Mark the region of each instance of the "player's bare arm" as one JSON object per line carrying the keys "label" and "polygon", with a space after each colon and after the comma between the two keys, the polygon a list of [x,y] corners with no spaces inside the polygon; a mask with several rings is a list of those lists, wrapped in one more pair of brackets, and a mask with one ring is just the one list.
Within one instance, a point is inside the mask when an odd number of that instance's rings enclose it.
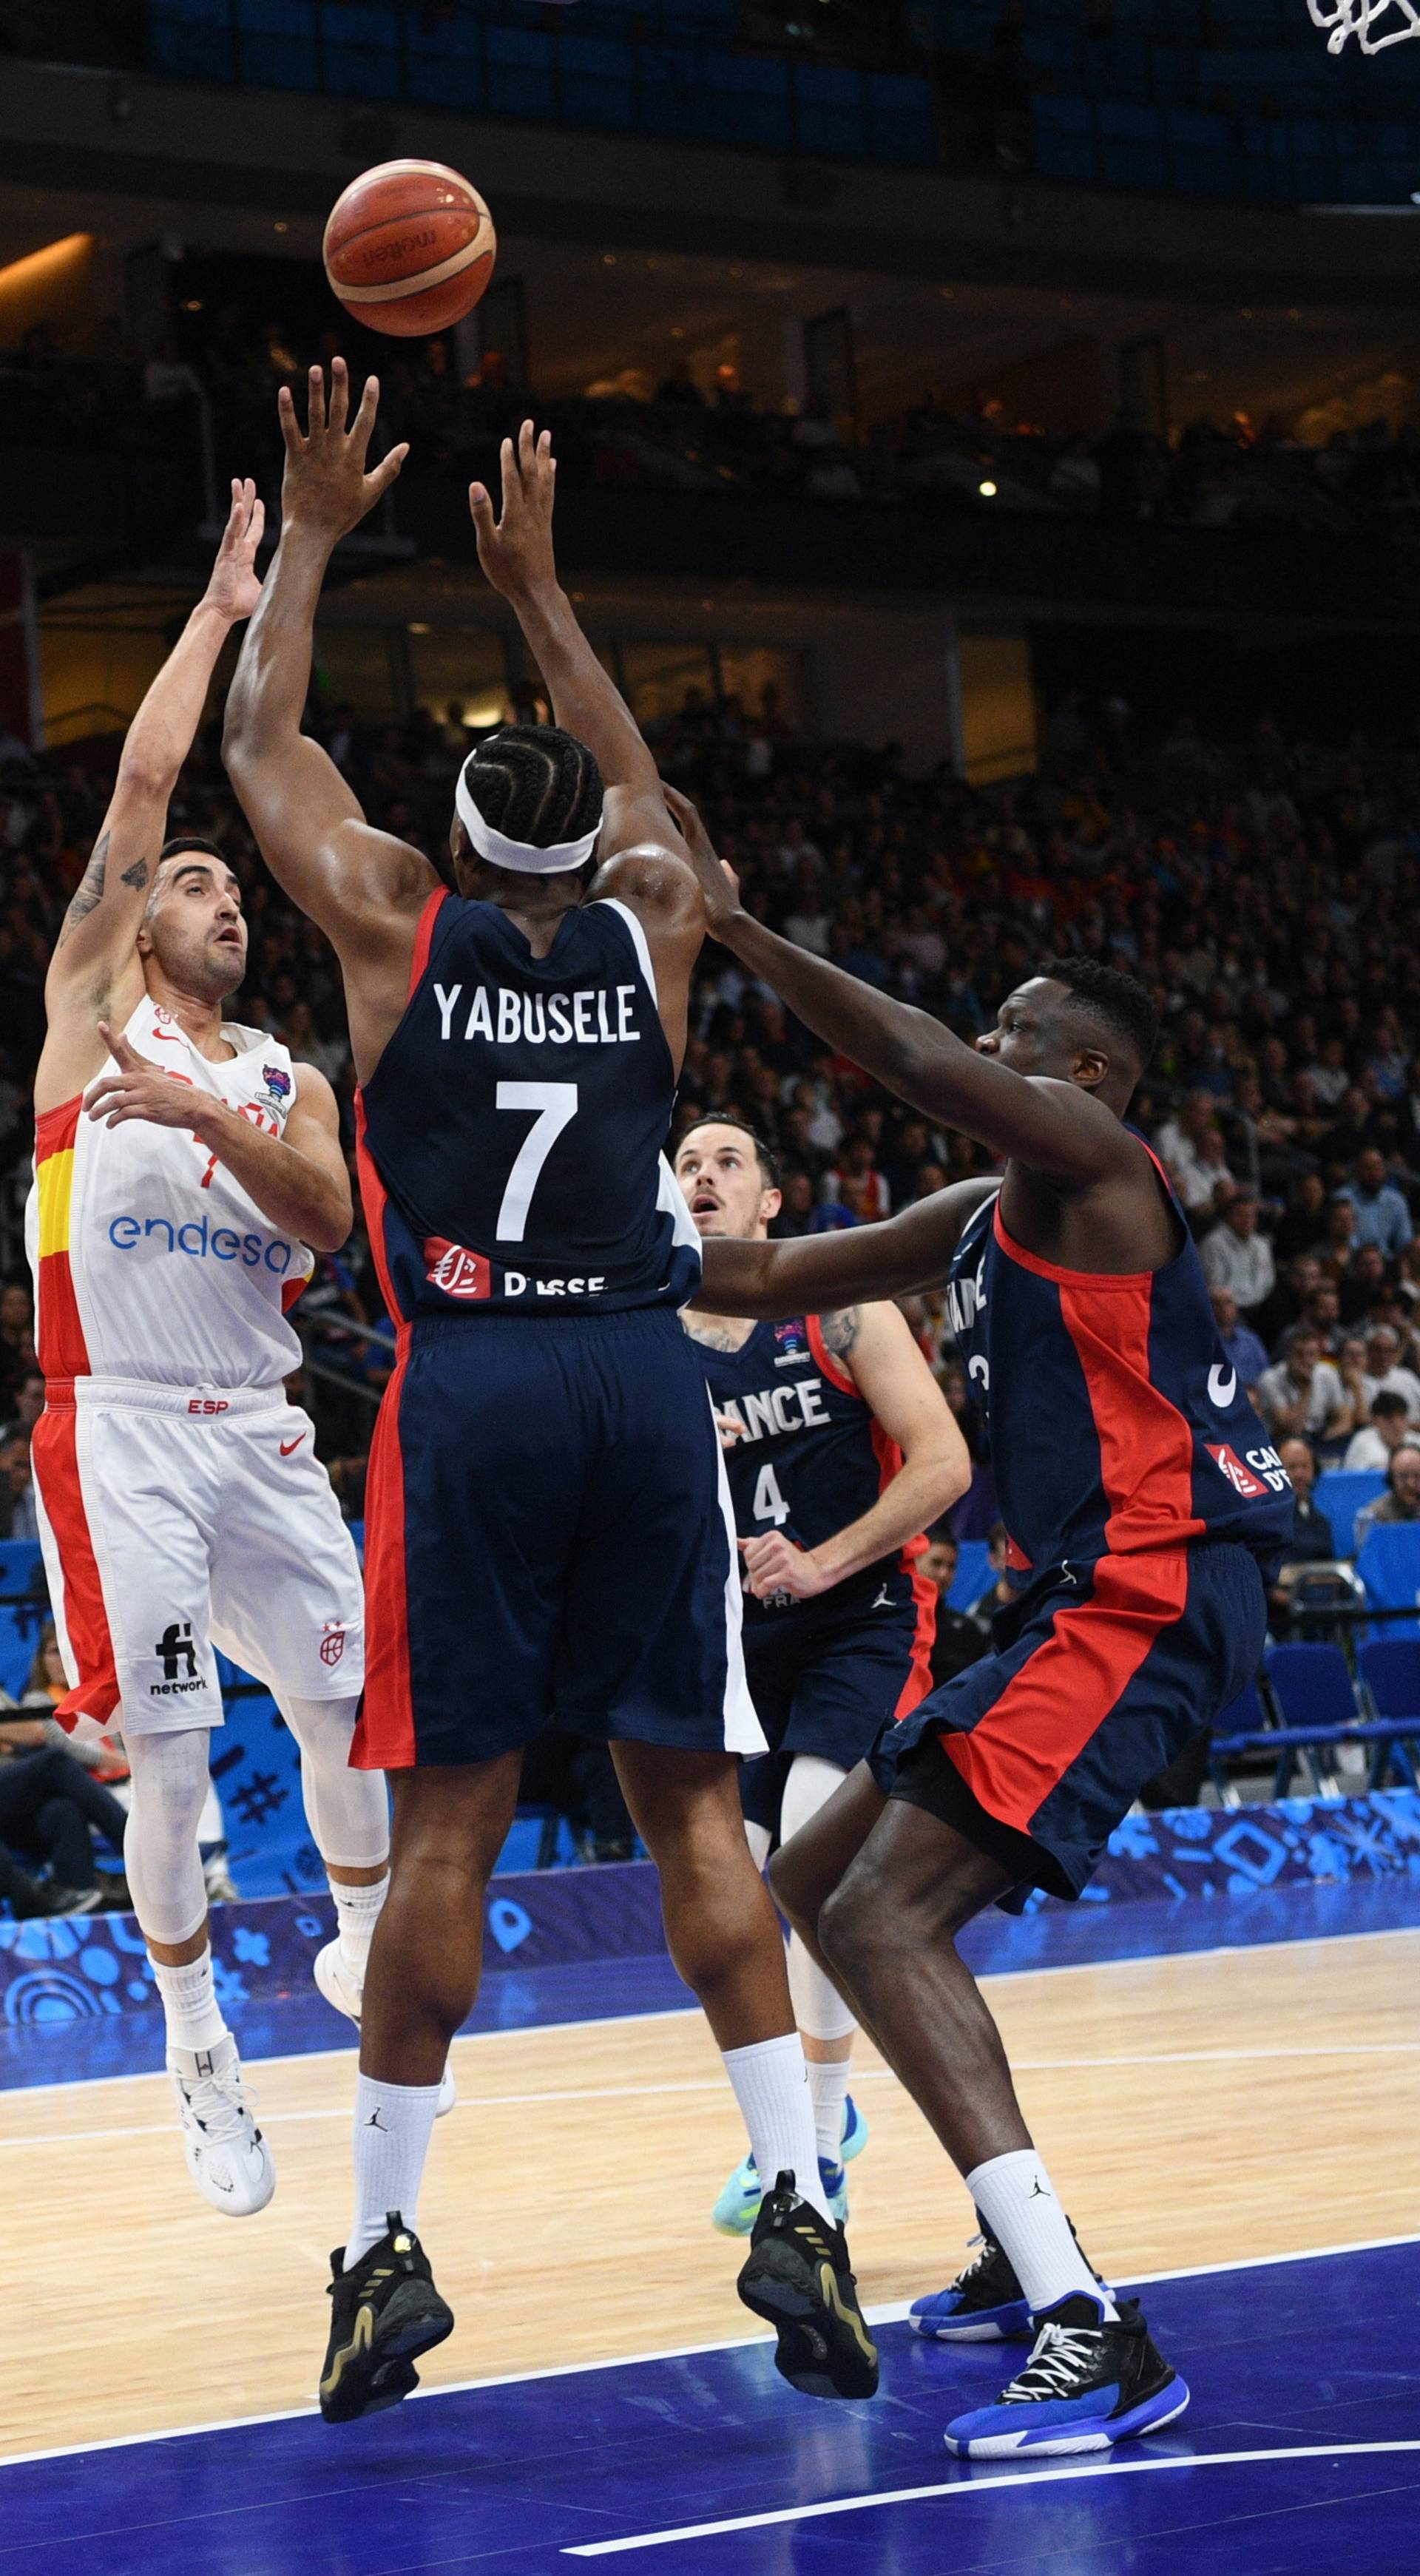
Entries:
{"label": "player's bare arm", "polygon": [[267,863],[280,884],[328,934],[342,962],[356,1071],[365,1082],[403,1012],[419,915],[439,880],[429,861],[414,847],[371,827],[348,784],[321,745],[300,729],[310,682],[314,619],[326,571],[335,547],[381,500],[399,474],[408,448],[399,445],[367,471],[367,458],[377,413],[378,380],[369,377],[352,419],[347,364],[333,359],[328,403],[323,369],[310,370],[306,429],[302,432],[289,389],[283,386],[278,401],[285,449],[281,539],[228,696],[223,748],[226,768]]}
{"label": "player's bare arm", "polygon": [[889,1299],[941,1285],[965,1228],[984,1201],[1001,1186],[994,1177],[956,1183],[881,1222],[787,1240],[708,1238],[702,1244],[702,1286],[690,1305],[713,1315],[778,1319],[807,1312],[825,1313],[869,1301]]}
{"label": "player's bare arm", "polygon": [[124,743],[114,790],[85,873],[68,907],[46,978],[47,1034],[34,1089],[40,1114],[72,1099],[104,1062],[103,1017],[122,1027],[143,996],[144,976],[136,944],[164,840],[169,801],[199,725],[216,662],[232,626],[249,617],[261,594],[254,560],[265,516],[252,482],[233,481],[229,517],[206,589],[137,712]]}
{"label": "player's bare arm", "polygon": [[[765,981],[798,1019],[903,1100],[1017,1164],[1055,1193],[1089,1193],[1123,1179],[1129,1194],[1147,1180],[1137,1146],[1097,1088],[1108,1076],[1108,1059],[1083,1047],[1072,1080],[1028,1072],[1034,1011],[1028,986],[1007,998],[996,1028],[970,1047],[926,1012],[891,998],[772,932],[742,907],[739,881],[717,856],[692,802],[672,790],[669,795],[696,865],[713,935]],[[1115,1267],[1106,1247],[1095,1247],[1095,1267]],[[996,1061],[1009,1035],[1018,1064]],[[1106,1207],[1089,1211],[1108,1230]]]}
{"label": "player's bare arm", "polygon": [[92,1083],[84,1098],[86,1115],[109,1128],[134,1119],[188,1130],[236,1179],[272,1225],[318,1252],[338,1250],[348,1238],[352,1221],[351,1190],[340,1139],[337,1103],[329,1082],[316,1068],[303,1064],[296,1069],[296,1093],[283,1136],[275,1136],[222,1100],[195,1092],[187,1083],[139,1055],[118,1027],[100,1027],[102,1044],[115,1060],[116,1069]]}
{"label": "player's bare arm", "polygon": [[826,1348],[870,1407],[880,1428],[901,1452],[902,1466],[867,1512],[812,1549],[801,1549],[777,1530],[741,1542],[748,1587],[761,1599],[781,1590],[800,1600],[815,1597],[900,1549],[945,1512],[970,1484],[971,1465],[962,1435],[900,1310],[892,1303],[874,1302],[823,1314],[820,1322]]}
{"label": "player's bare arm", "polygon": [[594,652],[557,577],[552,528],[556,473],[550,434],[525,420],[516,441],[504,439],[501,457],[501,511],[496,515],[486,486],[475,482],[468,493],[481,566],[487,578],[510,602],[549,689],[556,723],[588,745],[599,765],[605,793],[599,872],[588,892],[589,901],[613,897],[627,904],[643,922],[655,966],[661,1015],[677,1066],[684,1052],[689,978],[704,935],[705,913],[690,855],[667,803],[653,758],[625,702]]}

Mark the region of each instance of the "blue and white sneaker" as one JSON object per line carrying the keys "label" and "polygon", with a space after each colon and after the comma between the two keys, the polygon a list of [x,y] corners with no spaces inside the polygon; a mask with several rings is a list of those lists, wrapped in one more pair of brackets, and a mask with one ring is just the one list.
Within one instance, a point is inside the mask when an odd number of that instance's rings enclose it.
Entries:
{"label": "blue and white sneaker", "polygon": [[[747,2155],[726,2182],[713,2208],[712,2223],[717,2231],[735,2238],[751,2235],[762,2203],[762,2187],[753,2155]],[[820,2179],[836,2224],[842,2228],[848,2216],[848,2198],[844,2166],[862,2152],[870,2136],[869,2126],[849,2095],[845,2100],[843,2133],[838,2163],[819,2158]]]}
{"label": "blue and white sneaker", "polygon": [[[915,2301],[909,2313],[913,2331],[930,2339],[953,2342],[1033,2339],[1036,2330],[1031,2311],[1011,2262],[977,2210],[979,2233],[968,2241],[982,2250],[944,2290]],[[1095,2273],[1103,2290],[1109,2286]]]}
{"label": "blue and white sneaker", "polygon": [[1103,2320],[1099,2301],[1076,2292],[1035,2317],[1036,2339],[1030,2360],[994,2403],[960,2416],[949,2425],[944,2438],[949,2451],[971,2459],[1092,2452],[1162,2428],[1186,2410],[1190,2394],[1184,2382],[1156,2350],[1136,2301],[1122,2305],[1117,2319]]}

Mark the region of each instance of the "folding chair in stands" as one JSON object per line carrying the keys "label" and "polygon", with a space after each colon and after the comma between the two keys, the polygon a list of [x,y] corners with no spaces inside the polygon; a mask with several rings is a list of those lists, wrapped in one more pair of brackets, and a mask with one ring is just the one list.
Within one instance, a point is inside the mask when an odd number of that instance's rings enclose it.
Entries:
{"label": "folding chair in stands", "polygon": [[[1333,1799],[1343,1794],[1334,1760],[1319,1759],[1329,1745],[1352,1734],[1362,1721],[1352,1678],[1341,1647],[1328,1643],[1300,1643],[1271,1647],[1264,1657],[1265,1670],[1285,1732],[1294,1739],[1291,1746],[1318,1795]],[[1286,1794],[1282,1776],[1290,1777],[1290,1760],[1280,1763],[1278,1796]]]}
{"label": "folding chair in stands", "polygon": [[1269,1730],[1269,1720],[1258,1683],[1255,1679],[1246,1684],[1242,1692],[1219,1716],[1214,1727],[1209,1752],[1209,1771],[1221,1806],[1236,1808],[1242,1803],[1236,1784],[1227,1774],[1225,1766],[1233,1740],[1260,1736]]}
{"label": "folding chair in stands", "polygon": [[1420,1637],[1393,1637],[1377,1639],[1362,1648],[1359,1659],[1361,1683],[1378,1720],[1394,1720],[1396,1727],[1395,1741],[1377,1741],[1368,1786],[1373,1790],[1385,1785],[1387,1772],[1393,1769],[1401,1785],[1416,1786],[1420,1755]]}

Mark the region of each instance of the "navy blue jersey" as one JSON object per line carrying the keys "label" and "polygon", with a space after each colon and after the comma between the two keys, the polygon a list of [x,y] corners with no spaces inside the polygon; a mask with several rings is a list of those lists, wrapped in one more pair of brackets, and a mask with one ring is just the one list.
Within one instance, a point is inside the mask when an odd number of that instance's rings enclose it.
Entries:
{"label": "navy blue jersey", "polygon": [[948,1313],[975,1398],[989,1425],[994,1476],[1017,1572],[1214,1540],[1239,1540],[1269,1569],[1291,1536],[1294,1491],[1222,1345],[1196,1247],[1186,1233],[1176,1257],[1156,1272],[1118,1275],[1077,1272],[1046,1262],[1010,1238],[993,1198],[970,1221],[950,1269]]}
{"label": "navy blue jersey", "polygon": [[361,1186],[380,1281],[395,1321],[488,1307],[526,1315],[682,1305],[700,1283],[699,1238],[661,1151],[673,1108],[674,1066],[657,1011],[654,973],[643,929],[626,905],[604,900],[568,911],[545,958],[535,958],[523,933],[497,905],[460,899],[440,889],[422,915],[412,966],[408,1006],[358,1104]]}
{"label": "navy blue jersey", "polygon": [[[737,1535],[762,1536],[776,1530],[808,1550],[864,1516],[902,1465],[900,1449],[886,1437],[865,1400],[825,1346],[819,1318],[811,1316],[778,1323],[759,1322],[737,1353],[697,1345],[715,1410],[742,1433],[724,1452]],[[746,1633],[765,1620],[830,1614],[839,1618],[852,1602],[872,1603],[886,1585],[892,1604],[912,1602],[911,1564],[926,1544],[921,1537],[808,1602],[745,1598]]]}

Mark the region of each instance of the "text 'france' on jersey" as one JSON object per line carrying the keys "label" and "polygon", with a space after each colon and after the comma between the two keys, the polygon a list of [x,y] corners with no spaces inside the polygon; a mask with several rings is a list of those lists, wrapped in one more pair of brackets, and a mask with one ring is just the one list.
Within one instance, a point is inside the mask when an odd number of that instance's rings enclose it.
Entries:
{"label": "text 'france' on jersey", "polygon": [[[1239,1540],[1269,1569],[1292,1536],[1294,1497],[1289,1479],[1222,1346],[1196,1246],[1186,1232],[1175,1258],[1153,1273],[1117,1275],[1074,1272],[1043,1260],[1011,1239],[993,1197],[977,1212],[961,1238],[946,1289],[948,1315],[976,1402],[989,1427],[993,1472],[1017,1573],[1205,1540]],[[1166,1177],[1151,1155],[1175,1213],[1183,1223]]]}
{"label": "text 'france' on jersey", "polygon": [[612,899],[570,909],[541,959],[501,907],[440,892],[432,896],[419,925],[407,1009],[362,1094],[359,1119],[361,1187],[384,1293],[397,1321],[480,1310],[543,1315],[683,1304],[700,1283],[699,1237],[660,1149],[672,1116],[674,1068],[657,1009],[654,970],[643,927],[628,907]]}
{"label": "text 'france' on jersey", "polygon": [[[799,1317],[783,1323],[760,1322],[737,1352],[725,1352],[697,1343],[715,1412],[739,1434],[724,1451],[737,1535],[748,1538],[779,1531],[792,1542],[810,1550],[864,1516],[902,1466],[901,1451],[886,1437],[866,1401],[826,1347],[819,1317]],[[913,1600],[911,1566],[926,1544],[920,1537],[822,1595],[803,1603],[781,1594],[762,1602],[746,1591],[745,1624],[785,1617],[840,1616],[849,1605],[893,1607]]]}

